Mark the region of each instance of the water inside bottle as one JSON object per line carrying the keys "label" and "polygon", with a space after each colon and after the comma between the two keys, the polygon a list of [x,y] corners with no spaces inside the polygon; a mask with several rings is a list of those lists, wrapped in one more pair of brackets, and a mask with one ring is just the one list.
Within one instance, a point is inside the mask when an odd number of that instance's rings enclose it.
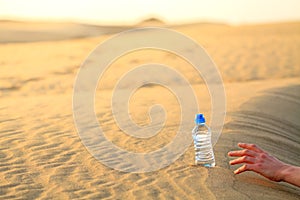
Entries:
{"label": "water inside bottle", "polygon": [[196,133],[193,139],[194,139],[195,157],[195,164],[197,165],[201,165],[207,167],[214,167],[215,165],[215,163],[213,151],[211,143],[211,138],[210,134],[205,133],[201,133],[200,131]]}

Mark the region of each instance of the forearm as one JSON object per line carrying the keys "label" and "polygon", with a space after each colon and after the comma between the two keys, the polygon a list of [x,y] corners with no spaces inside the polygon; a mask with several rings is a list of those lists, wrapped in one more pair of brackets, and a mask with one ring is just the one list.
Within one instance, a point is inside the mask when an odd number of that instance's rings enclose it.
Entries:
{"label": "forearm", "polygon": [[297,186],[300,187],[300,167],[289,165],[288,165],[282,170],[281,175],[281,180],[283,181]]}

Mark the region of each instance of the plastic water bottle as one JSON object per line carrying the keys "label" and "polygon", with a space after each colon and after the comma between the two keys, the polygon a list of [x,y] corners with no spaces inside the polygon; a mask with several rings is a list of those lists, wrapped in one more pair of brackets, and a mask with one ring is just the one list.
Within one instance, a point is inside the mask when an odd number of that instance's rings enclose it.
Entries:
{"label": "plastic water bottle", "polygon": [[215,165],[215,161],[211,140],[211,131],[209,127],[205,124],[205,119],[203,114],[196,114],[195,122],[196,124],[192,132],[193,140],[194,140],[195,158],[195,165],[200,165],[206,167],[214,167]]}

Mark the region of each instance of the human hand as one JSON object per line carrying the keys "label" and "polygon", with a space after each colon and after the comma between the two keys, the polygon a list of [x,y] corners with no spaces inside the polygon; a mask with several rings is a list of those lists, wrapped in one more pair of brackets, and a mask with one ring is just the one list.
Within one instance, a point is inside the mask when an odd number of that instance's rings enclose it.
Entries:
{"label": "human hand", "polygon": [[254,144],[238,143],[239,148],[240,146],[244,150],[232,151],[227,154],[230,156],[236,157],[240,157],[238,158],[230,161],[231,166],[232,165],[239,164],[245,164],[234,171],[235,174],[239,174],[246,171],[253,171],[260,174],[265,177],[273,181],[281,181],[285,178],[282,176],[282,172],[290,166],[280,161],[274,157],[270,155],[265,151],[260,148],[256,145]]}

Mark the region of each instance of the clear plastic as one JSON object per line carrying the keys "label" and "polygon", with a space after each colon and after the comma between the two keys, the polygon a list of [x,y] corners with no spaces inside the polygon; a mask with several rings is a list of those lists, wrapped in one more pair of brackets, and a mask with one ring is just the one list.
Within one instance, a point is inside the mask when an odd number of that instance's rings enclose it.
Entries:
{"label": "clear plastic", "polygon": [[204,123],[197,123],[192,132],[193,140],[194,140],[195,158],[195,165],[200,165],[206,167],[214,167],[215,165],[215,161],[214,154],[211,141],[211,131],[209,127]]}

